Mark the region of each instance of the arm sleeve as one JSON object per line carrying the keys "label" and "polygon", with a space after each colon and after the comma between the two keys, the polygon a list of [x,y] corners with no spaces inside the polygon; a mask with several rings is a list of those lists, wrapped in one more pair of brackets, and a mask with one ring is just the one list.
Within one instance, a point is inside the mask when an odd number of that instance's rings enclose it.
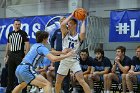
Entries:
{"label": "arm sleeve", "polygon": [[132,59],[132,65],[135,66],[135,62],[136,58],[135,55]]}
{"label": "arm sleeve", "polygon": [[51,48],[54,48],[55,41],[56,39],[56,35],[57,31],[56,30],[51,38],[50,45],[51,43]]}
{"label": "arm sleeve", "polygon": [[38,53],[45,56],[51,52],[44,46],[42,46],[38,48]]}
{"label": "arm sleeve", "polygon": [[105,60],[105,67],[111,67],[112,66],[111,62],[107,57]]}
{"label": "arm sleeve", "polygon": [[24,34],[23,32],[23,38],[24,42],[28,42],[29,40],[27,33],[24,31],[23,30]]}
{"label": "arm sleeve", "polygon": [[124,66],[131,66],[132,62],[130,58],[128,58],[125,63]]}
{"label": "arm sleeve", "polygon": [[9,42],[10,32],[8,35],[8,44]]}
{"label": "arm sleeve", "polygon": [[49,59],[45,57],[43,60],[44,67],[45,66],[49,66],[51,63]]}

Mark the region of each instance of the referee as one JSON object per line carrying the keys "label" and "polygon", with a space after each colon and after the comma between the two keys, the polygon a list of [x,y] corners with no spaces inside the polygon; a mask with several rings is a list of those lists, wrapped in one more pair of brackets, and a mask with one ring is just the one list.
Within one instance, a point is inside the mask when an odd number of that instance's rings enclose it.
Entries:
{"label": "referee", "polygon": [[[14,21],[14,26],[13,24],[14,30],[15,31],[10,32],[8,35],[8,42],[6,48],[5,58],[4,58],[5,60],[8,56],[8,63],[7,61],[8,67],[8,81],[6,93],[11,93],[14,88],[14,87],[16,84],[16,80],[17,80],[15,76],[15,72],[16,68],[20,63],[24,57],[25,55],[29,50],[30,49],[29,40],[26,32],[21,30],[20,28],[21,26],[21,21],[17,19],[15,20]],[[8,55],[8,50],[10,50],[10,52]],[[24,52],[24,48],[25,46],[25,50]]]}

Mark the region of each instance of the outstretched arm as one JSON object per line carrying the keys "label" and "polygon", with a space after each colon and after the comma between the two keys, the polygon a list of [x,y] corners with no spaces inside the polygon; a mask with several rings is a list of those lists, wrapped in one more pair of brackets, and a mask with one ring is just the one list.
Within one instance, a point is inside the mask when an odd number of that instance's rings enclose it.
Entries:
{"label": "outstretched arm", "polygon": [[65,20],[62,21],[61,26],[62,37],[66,37],[65,36],[68,32],[67,26],[66,26],[69,20],[73,17],[74,13],[74,11],[72,14],[68,16]]}
{"label": "outstretched arm", "polygon": [[54,55],[50,53],[45,56],[52,62],[57,62],[66,58],[73,55],[74,53],[75,52],[71,51],[65,55],[57,56]]}
{"label": "outstretched arm", "polygon": [[80,41],[82,42],[85,38],[86,29],[85,24],[85,20],[83,20],[81,25],[80,32]]}

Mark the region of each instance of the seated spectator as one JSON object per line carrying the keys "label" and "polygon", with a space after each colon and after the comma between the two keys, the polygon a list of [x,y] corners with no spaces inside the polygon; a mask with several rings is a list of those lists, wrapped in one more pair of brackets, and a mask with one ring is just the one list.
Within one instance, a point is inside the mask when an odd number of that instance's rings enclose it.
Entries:
{"label": "seated spectator", "polygon": [[[111,73],[104,75],[104,90],[105,92],[103,93],[110,93],[110,89],[112,84],[112,81],[117,81],[115,82],[120,83],[122,82],[123,90],[124,93],[126,92],[126,84],[125,80],[126,82],[125,78],[126,79],[125,77],[130,68],[132,60],[131,62],[131,59],[129,57],[125,55],[126,48],[122,46],[118,46],[116,49],[116,56],[113,67],[112,68]],[[118,69],[118,73],[119,74],[115,73],[117,68]]]}
{"label": "seated spectator", "polygon": [[[80,58],[79,59],[81,68],[83,72],[84,78],[87,83],[89,82],[87,82],[88,76],[90,73],[90,71],[92,66],[93,58],[89,56],[88,49],[84,49],[82,50],[81,50],[80,54]],[[72,80],[72,84],[74,88],[73,89],[73,93],[75,93],[76,89],[75,87],[77,79],[76,81],[76,79],[74,75],[75,74],[71,74]]]}
{"label": "seated spectator", "polygon": [[136,57],[135,55],[132,59],[132,63],[131,68],[128,73],[127,75],[126,73],[126,81],[127,87],[130,93],[134,93],[133,88],[133,84],[140,84],[140,47],[139,45],[136,49]]}
{"label": "seated spectator", "polygon": [[95,57],[93,62],[93,66],[90,72],[89,79],[88,77],[89,81],[89,85],[91,89],[92,93],[94,93],[94,82],[92,81],[103,81],[103,75],[109,73],[110,70],[112,66],[111,61],[110,62],[109,58],[105,57],[104,54],[104,50],[100,48],[97,48],[97,50],[96,48],[94,52],[96,57]]}

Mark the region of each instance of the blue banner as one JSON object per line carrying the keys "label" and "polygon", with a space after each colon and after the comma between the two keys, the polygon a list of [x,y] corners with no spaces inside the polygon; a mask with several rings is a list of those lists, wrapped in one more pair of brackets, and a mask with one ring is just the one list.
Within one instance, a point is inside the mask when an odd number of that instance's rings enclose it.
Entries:
{"label": "blue banner", "polygon": [[[29,36],[30,43],[35,43],[35,33],[40,30],[42,30],[42,31],[46,29],[46,27],[48,31],[49,30],[48,28],[54,24],[55,24],[58,29],[60,26],[58,22],[61,16],[51,15],[53,16],[39,16],[25,17],[19,18],[17,19],[21,20],[22,26],[21,24],[21,29],[25,31],[26,31],[26,32]],[[0,19],[0,44],[5,44],[7,43],[8,33],[11,31],[13,31],[13,25],[15,18],[2,18],[4,19]]]}
{"label": "blue banner", "polygon": [[109,42],[139,42],[140,40],[140,11],[133,10],[129,11],[128,10],[126,11],[111,11],[110,16],[110,29],[109,38]]}

